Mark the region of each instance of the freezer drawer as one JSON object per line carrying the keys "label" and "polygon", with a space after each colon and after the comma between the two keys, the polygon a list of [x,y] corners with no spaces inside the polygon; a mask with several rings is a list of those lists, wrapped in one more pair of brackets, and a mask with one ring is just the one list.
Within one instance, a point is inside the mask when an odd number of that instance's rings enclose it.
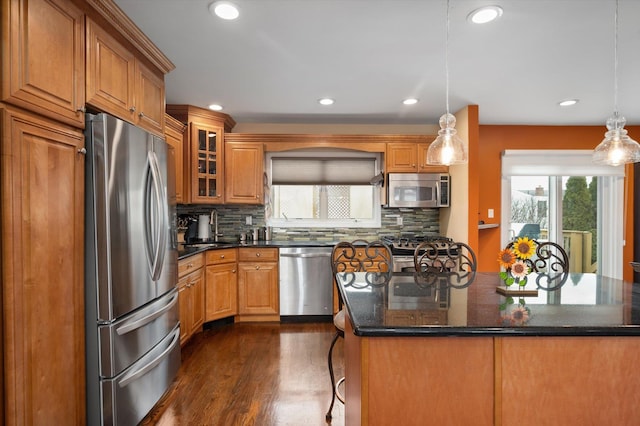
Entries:
{"label": "freezer drawer", "polygon": [[129,315],[111,324],[98,326],[99,334],[100,367],[99,376],[110,378],[117,375],[155,346],[179,324],[178,301],[178,290],[174,289],[158,299]]}
{"label": "freezer drawer", "polygon": [[155,347],[141,359],[115,378],[101,380],[101,395],[103,419],[102,424],[107,426],[114,425],[121,426],[136,425],[141,421],[163,395],[177,374],[181,360],[179,340],[180,331],[178,326]]}

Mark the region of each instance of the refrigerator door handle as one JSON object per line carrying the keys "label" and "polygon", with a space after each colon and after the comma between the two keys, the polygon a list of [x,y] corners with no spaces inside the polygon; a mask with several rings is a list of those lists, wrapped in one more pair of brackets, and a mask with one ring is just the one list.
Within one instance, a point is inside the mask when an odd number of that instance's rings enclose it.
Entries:
{"label": "refrigerator door handle", "polygon": [[[149,229],[147,238],[156,244],[152,248],[151,270],[152,280],[157,281],[160,276],[164,259],[164,250],[166,243],[166,233],[162,231],[167,227],[168,213],[165,207],[167,201],[162,190],[161,174],[156,154],[150,151],[148,154],[149,166],[151,178],[152,188],[148,188],[155,194],[155,208],[156,220],[148,219],[151,223],[146,225],[150,227],[155,223],[155,229]],[[147,206],[148,211],[152,211],[151,206]],[[149,204],[152,197],[149,197]]]}
{"label": "refrigerator door handle", "polygon": [[118,335],[123,335],[139,328],[149,323],[157,318],[161,316],[172,308],[178,301],[178,295],[177,293],[172,296],[170,301],[162,308],[148,315],[142,317],[131,322],[127,322],[115,330]]}
{"label": "refrigerator door handle", "polygon": [[142,367],[136,370],[130,372],[123,376],[118,382],[118,386],[122,388],[126,387],[127,385],[143,376],[152,370],[160,363],[164,360],[173,349],[176,344],[179,344],[180,332],[180,328],[176,326],[176,329],[172,332],[173,336],[171,342],[163,352],[156,357],[151,361]]}

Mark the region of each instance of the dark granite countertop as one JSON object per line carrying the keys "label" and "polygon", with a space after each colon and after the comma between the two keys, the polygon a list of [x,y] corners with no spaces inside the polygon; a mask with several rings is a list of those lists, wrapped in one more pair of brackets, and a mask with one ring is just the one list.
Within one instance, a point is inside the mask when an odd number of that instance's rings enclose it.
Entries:
{"label": "dark granite countertop", "polygon": [[363,273],[359,273],[351,284],[345,284],[342,278],[339,287],[344,299],[355,334],[361,336],[541,336],[640,336],[640,285],[593,274],[568,274],[568,278],[559,289],[550,291],[538,290],[538,296],[503,296],[496,291],[496,287],[502,285],[497,273],[478,273],[474,282],[466,288],[458,289],[440,290],[437,299],[431,294],[433,287],[422,288],[416,284],[413,273],[394,273],[390,282],[379,285],[367,285]]}
{"label": "dark granite countertop", "polygon": [[255,241],[244,242],[234,241],[227,241],[223,240],[218,242],[204,242],[193,245],[180,245],[178,251],[178,258],[183,259],[193,255],[207,250],[211,250],[227,248],[250,247],[273,247],[277,248],[290,247],[330,247],[335,246],[336,242],[310,240],[298,241],[289,240]]}

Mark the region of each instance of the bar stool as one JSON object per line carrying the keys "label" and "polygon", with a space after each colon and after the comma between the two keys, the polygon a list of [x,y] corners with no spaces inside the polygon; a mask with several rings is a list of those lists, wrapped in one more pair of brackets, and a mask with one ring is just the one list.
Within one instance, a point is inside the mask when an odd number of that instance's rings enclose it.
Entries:
{"label": "bar stool", "polygon": [[[335,286],[335,274],[349,272],[393,272],[393,259],[390,247],[381,241],[368,242],[362,238],[351,242],[340,242],[335,245],[332,252],[332,269]],[[340,378],[336,384],[333,366],[333,349],[339,337],[344,338],[346,315],[341,294],[338,289],[338,311],[334,316],[333,320],[336,331],[328,352],[328,365],[332,389],[332,400],[325,418],[328,423],[332,418],[332,411],[336,397],[340,402],[345,403],[344,397],[339,391],[339,387],[344,383],[345,377]]]}

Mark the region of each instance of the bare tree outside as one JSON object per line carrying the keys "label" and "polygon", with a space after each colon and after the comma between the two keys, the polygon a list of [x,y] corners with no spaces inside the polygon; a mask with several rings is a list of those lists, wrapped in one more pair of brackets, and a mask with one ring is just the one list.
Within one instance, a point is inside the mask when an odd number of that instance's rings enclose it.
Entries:
{"label": "bare tree outside", "polygon": [[547,212],[548,208],[546,202],[542,202],[534,197],[530,197],[512,200],[511,209],[511,223],[529,223],[540,224],[540,228],[547,228]]}

